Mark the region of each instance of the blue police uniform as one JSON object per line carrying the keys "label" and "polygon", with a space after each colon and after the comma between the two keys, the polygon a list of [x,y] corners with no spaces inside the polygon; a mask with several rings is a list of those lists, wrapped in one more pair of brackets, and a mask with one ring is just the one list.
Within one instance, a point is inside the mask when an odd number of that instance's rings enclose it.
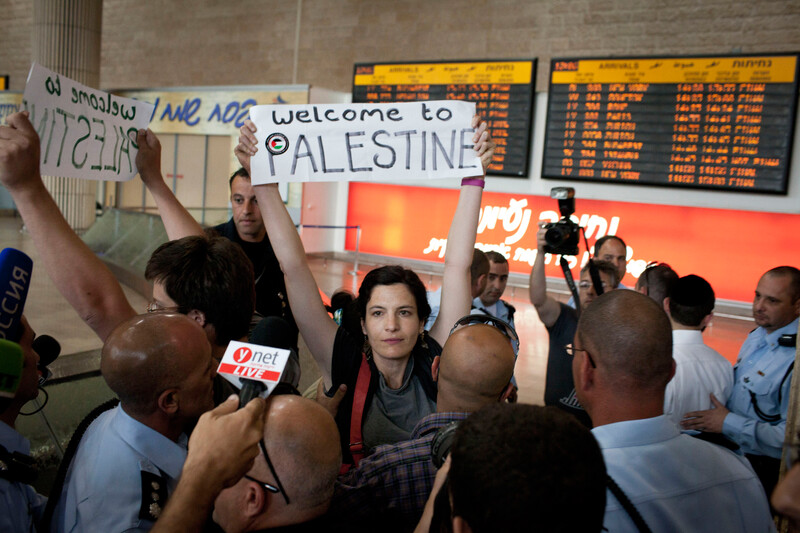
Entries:
{"label": "blue police uniform", "polygon": [[55,511],[53,523],[57,532],[116,532],[149,531],[166,503],[167,497],[176,487],[187,454],[185,434],[177,443],[130,417],[121,407],[117,407],[101,414],[89,427],[83,437],[67,474],[61,498]]}
{"label": "blue police uniform", "polygon": [[[0,532],[36,532],[35,524],[42,516],[47,500],[44,496],[38,495],[31,486],[8,478],[14,478],[11,472],[0,472]],[[3,422],[0,422],[0,443],[8,453],[17,452],[28,456],[30,449],[30,444],[28,440],[15,430]],[[5,470],[6,466],[0,466],[0,470]]]}
{"label": "blue police uniform", "polygon": [[791,382],[791,366],[795,359],[795,348],[778,346],[778,340],[781,335],[798,333],[798,318],[787,325],[768,334],[762,326],[751,332],[742,346],[734,370],[734,387],[727,403],[730,412],[724,420],[723,434],[739,445],[744,453],[780,458],[784,441]]}
{"label": "blue police uniform", "polygon": [[480,297],[473,298],[472,307],[472,313],[479,312],[494,316],[508,323],[514,328],[514,316],[515,308],[503,300],[498,300],[495,307],[496,311],[494,314],[490,313],[480,299]]}
{"label": "blue police uniform", "polygon": [[441,303],[442,289],[441,287],[435,291],[426,291],[427,300],[431,308],[431,312],[425,324],[425,330],[430,330],[438,316]]}

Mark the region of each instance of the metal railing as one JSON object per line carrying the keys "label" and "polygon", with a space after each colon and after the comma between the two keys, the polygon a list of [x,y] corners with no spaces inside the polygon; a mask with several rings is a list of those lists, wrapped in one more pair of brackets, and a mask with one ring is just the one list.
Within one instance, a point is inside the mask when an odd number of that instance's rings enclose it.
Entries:
{"label": "metal railing", "polygon": [[343,226],[329,225],[312,225],[300,224],[296,226],[301,229],[309,228],[320,229],[356,229],[356,243],[353,270],[348,273],[356,277],[359,273],[359,256],[361,232],[361,225],[347,225]]}

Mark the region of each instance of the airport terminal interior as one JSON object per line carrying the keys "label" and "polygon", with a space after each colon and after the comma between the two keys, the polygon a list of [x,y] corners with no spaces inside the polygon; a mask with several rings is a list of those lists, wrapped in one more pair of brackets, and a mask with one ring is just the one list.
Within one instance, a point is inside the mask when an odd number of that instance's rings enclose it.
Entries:
{"label": "airport terminal interior", "polygon": [[[630,0],[308,0],[135,2],[130,0],[3,0],[0,4],[0,122],[39,93],[26,82],[34,63],[90,89],[152,104],[150,125],[162,146],[161,170],[171,191],[205,228],[227,221],[232,212],[228,180],[239,165],[232,153],[249,110],[257,105],[340,105],[463,99],[475,102],[498,146],[485,182],[476,247],[500,252],[509,259],[510,275],[503,299],[516,307],[515,323],[521,346],[514,371],[521,403],[543,405],[550,338],[529,297],[529,277],[536,253],[536,224],[570,217],[586,229],[575,254],[564,254],[576,279],[596,239],[615,234],[627,240],[625,286],[632,289],[649,262],[666,262],[681,275],[698,274],[709,280],[717,295],[714,316],[702,337],[733,366],[743,342],[756,326],[752,314],[753,291],[762,272],[782,264],[800,266],[800,136],[797,122],[800,57],[800,4],[795,0],[634,1]],[[457,200],[460,176],[431,173],[426,176],[359,179],[300,178],[280,185],[281,196],[301,234],[314,277],[325,299],[341,288],[356,293],[367,271],[397,263],[417,272],[430,292],[441,288],[447,232]],[[32,442],[32,453],[45,467],[36,489],[47,494],[55,466],[80,418],[113,395],[99,373],[101,341],[63,298],[38,262],[39,253],[8,191],[0,184],[0,248],[17,248],[33,258],[34,270],[25,312],[36,333],[54,336],[63,346],[47,390],[24,411],[46,404],[40,413],[20,417],[16,428]],[[143,314],[152,298],[152,288],[142,276],[149,254],[167,238],[154,198],[138,178],[116,181],[74,166],[89,179],[49,176],[45,182],[71,226],[117,276],[132,307]],[[563,303],[571,296],[554,253],[546,265],[548,295]],[[321,373],[301,340],[301,391],[313,385]],[[550,189],[574,188],[574,214],[564,211]],[[125,172],[124,142],[113,147],[113,173]],[[60,131],[34,108],[28,108],[39,131]],[[73,160],[83,138],[70,141]],[[57,153],[41,138],[51,163]],[[315,139],[304,157],[314,159]],[[320,136],[321,166],[327,165]]]}

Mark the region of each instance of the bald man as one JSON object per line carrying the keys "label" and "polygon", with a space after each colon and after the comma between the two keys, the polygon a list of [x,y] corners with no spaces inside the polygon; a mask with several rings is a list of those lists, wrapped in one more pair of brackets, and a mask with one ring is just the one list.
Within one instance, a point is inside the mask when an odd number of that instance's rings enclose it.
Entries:
{"label": "bald man", "polygon": [[121,401],[117,407],[103,413],[92,422],[81,439],[68,470],[62,492],[53,517],[55,531],[149,531],[177,483],[186,457],[187,438],[184,431],[196,422],[199,416],[212,407],[212,383],[215,373],[209,341],[198,323],[185,315],[162,312],[137,316],[125,321],[112,331],[104,344],[101,357],[101,371],[107,384]]}
{"label": "bald man", "polygon": [[[630,499],[652,532],[692,531],[697,532],[738,532],[774,530],[764,490],[746,459],[725,448],[680,433],[677,427],[663,412],[665,389],[674,372],[670,321],[660,306],[647,296],[631,291],[612,291],[597,298],[580,317],[574,343],[568,350],[573,354],[573,373],[577,396],[591,418],[594,427],[592,431],[601,448],[609,475]],[[642,531],[632,520],[633,513],[620,503],[622,499],[612,489],[607,496],[604,528],[613,532]]]}
{"label": "bald man", "polygon": [[434,359],[432,372],[438,386],[437,412],[422,419],[415,428],[410,440],[391,445],[379,446],[355,468],[339,478],[334,496],[332,512],[357,523],[379,523],[383,531],[393,528],[409,530],[418,522],[435,477],[436,469],[431,459],[431,444],[438,432],[464,419],[470,414],[488,404],[505,401],[512,389],[510,381],[514,366],[514,352],[509,338],[496,327],[482,323],[464,326],[452,333],[445,344],[442,354]]}
{"label": "bald man", "polygon": [[[330,531],[330,519],[326,515],[333,495],[334,485],[342,460],[337,426],[328,412],[314,401],[300,397],[283,395],[269,398],[264,433],[263,448],[249,472],[231,487],[222,491],[215,500],[213,518],[227,533],[240,533],[254,531],[271,531],[294,525],[291,531]],[[265,458],[264,449],[269,456],[272,469]]]}

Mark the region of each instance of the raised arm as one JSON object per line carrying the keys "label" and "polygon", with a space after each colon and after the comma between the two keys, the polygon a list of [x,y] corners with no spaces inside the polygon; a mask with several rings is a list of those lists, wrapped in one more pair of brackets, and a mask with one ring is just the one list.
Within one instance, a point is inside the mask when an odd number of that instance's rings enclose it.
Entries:
{"label": "raised arm", "polygon": [[[320,369],[326,389],[331,389],[331,368],[333,347],[338,327],[328,314],[319,295],[319,290],[309,267],[301,239],[287,210],[280,196],[277,184],[255,185],[254,189],[267,233],[284,275],[289,300],[298,328]],[[235,153],[243,167],[250,173],[250,158],[256,151],[255,125],[248,119],[243,127]]]}
{"label": "raised arm", "polygon": [[117,280],[106,266],[72,230],[45,187],[40,174],[40,145],[38,136],[28,119],[27,111],[10,115],[7,119],[8,126],[0,126],[0,181],[9,191],[39,253],[39,259],[59,291],[82,318],[103,341],[118,324],[136,314],[128,302]]}
{"label": "raised arm", "polygon": [[429,333],[440,345],[444,344],[454,323],[463,316],[469,314],[472,300],[471,293],[470,268],[476,238],[485,171],[492,158],[494,147],[488,132],[486,123],[475,115],[472,126],[477,129],[473,137],[474,148],[481,158],[483,167],[481,174],[462,182],[458,203],[448,234],[442,289],[442,296],[439,314]]}
{"label": "raised arm", "polygon": [[530,277],[529,283],[530,299],[536,310],[542,323],[547,327],[553,326],[557,320],[561,312],[561,308],[557,301],[546,294],[546,281],[544,264],[545,256],[544,248],[545,244],[544,236],[547,231],[541,226],[537,233],[537,253]]}
{"label": "raised arm", "polygon": [[174,240],[193,235],[203,235],[203,230],[200,225],[177,199],[165,182],[161,172],[161,145],[156,135],[149,129],[140,129],[137,134],[138,152],[136,158],[136,165],[143,183],[153,196],[169,239]]}

